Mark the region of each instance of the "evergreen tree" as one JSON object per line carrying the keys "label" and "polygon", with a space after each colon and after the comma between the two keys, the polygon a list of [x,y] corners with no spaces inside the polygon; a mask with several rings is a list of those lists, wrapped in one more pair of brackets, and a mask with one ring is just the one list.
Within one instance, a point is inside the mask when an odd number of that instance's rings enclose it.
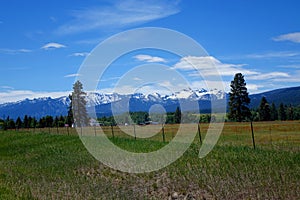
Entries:
{"label": "evergreen tree", "polygon": [[270,109],[271,111],[271,120],[273,121],[278,120],[278,112],[276,107],[274,103],[275,102],[273,102]]}
{"label": "evergreen tree", "polygon": [[29,116],[28,119],[28,128],[32,128],[33,127],[32,124],[32,120],[33,120],[31,116]]}
{"label": "evergreen tree", "polygon": [[25,114],[23,122],[24,128],[29,128],[28,125],[29,125],[28,116],[26,115]]}
{"label": "evergreen tree", "polygon": [[229,111],[228,118],[233,121],[236,121],[240,122],[242,121],[250,118],[251,114],[249,109],[248,106],[250,102],[250,97],[249,99],[246,84],[244,77],[241,73],[236,73],[233,81],[231,81],[231,91],[229,94]]}
{"label": "evergreen tree", "polygon": [[9,121],[7,121],[7,129],[15,129],[15,123],[13,119],[9,119]]}
{"label": "evergreen tree", "polygon": [[18,117],[16,121],[16,128],[18,128],[18,129],[22,127],[22,121],[20,117]]}
{"label": "evergreen tree", "polygon": [[46,127],[46,122],[45,117],[41,117],[43,118],[40,118],[38,125],[39,128],[43,128]]}
{"label": "evergreen tree", "polygon": [[56,116],[54,120],[53,125],[54,127],[58,127],[59,125],[59,118]]}
{"label": "evergreen tree", "polygon": [[71,101],[71,109],[74,121],[75,126],[79,127],[86,126],[88,125],[89,121],[89,119],[86,108],[86,102],[85,98],[86,94],[87,93],[83,92],[83,86],[81,82],[79,81],[78,81],[73,85],[73,89]]}
{"label": "evergreen tree", "polygon": [[260,121],[270,121],[271,119],[271,110],[266,98],[264,97],[263,96],[260,103],[259,112],[259,117]]}
{"label": "evergreen tree", "polygon": [[294,109],[292,105],[290,104],[288,108],[287,109],[287,120],[294,120]]}
{"label": "evergreen tree", "polygon": [[71,102],[69,106],[68,113],[68,114],[66,118],[65,123],[69,125],[69,127],[72,127],[72,125],[74,122],[73,114],[72,109],[72,95],[69,95],[69,98]]}
{"label": "evergreen tree", "polygon": [[53,125],[53,117],[48,115],[45,117],[45,126],[48,127],[52,127]]}
{"label": "evergreen tree", "polygon": [[278,116],[281,121],[283,121],[287,119],[286,114],[285,107],[282,102],[279,107],[278,114]]}
{"label": "evergreen tree", "polygon": [[179,107],[177,107],[175,112],[174,115],[174,122],[177,124],[181,123],[181,111]]}
{"label": "evergreen tree", "polygon": [[64,127],[65,122],[65,118],[61,115],[59,118],[58,126],[60,127]]}

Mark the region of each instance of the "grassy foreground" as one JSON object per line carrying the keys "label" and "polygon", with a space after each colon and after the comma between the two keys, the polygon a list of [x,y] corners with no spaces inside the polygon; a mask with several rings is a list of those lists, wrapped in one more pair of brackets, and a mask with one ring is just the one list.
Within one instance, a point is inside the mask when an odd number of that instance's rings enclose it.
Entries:
{"label": "grassy foreground", "polygon": [[[199,143],[195,142],[181,158],[166,168],[156,172],[141,174],[129,174],[113,170],[100,163],[90,155],[82,144],[78,136],[54,135],[43,133],[35,133],[9,131],[0,133],[0,199],[168,199],[173,192],[177,192],[180,199],[287,199],[300,199],[300,152],[280,150],[275,148],[266,148],[260,147],[254,151],[250,146],[218,145],[208,156],[203,159],[198,158]],[[134,140],[126,138],[113,139],[114,143],[125,149],[137,151],[144,151],[145,146],[151,149],[159,149],[163,144],[159,141]]]}

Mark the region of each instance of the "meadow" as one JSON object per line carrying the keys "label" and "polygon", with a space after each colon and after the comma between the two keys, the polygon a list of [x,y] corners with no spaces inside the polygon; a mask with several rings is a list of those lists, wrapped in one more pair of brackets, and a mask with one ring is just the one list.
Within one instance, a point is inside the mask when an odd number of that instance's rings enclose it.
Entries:
{"label": "meadow", "polygon": [[[291,121],[289,122],[255,122],[253,126],[256,148],[253,148],[250,123],[226,123],[217,145],[205,158],[200,159],[198,155],[201,144],[198,133],[192,144],[182,157],[167,167],[155,172],[136,174],[126,173],[114,170],[100,163],[87,152],[75,130],[70,128],[53,128],[0,131],[0,199],[169,199],[175,191],[180,199],[300,199],[300,121]],[[123,149],[138,152],[147,152],[156,150],[167,144],[175,136],[178,125],[165,125],[164,130],[160,130],[161,125],[145,126],[150,130],[158,130],[157,134],[147,139],[138,138],[143,127],[126,126],[121,128],[131,131],[132,136],[125,135],[118,127],[104,127],[103,130],[110,140]],[[204,140],[209,124],[200,124],[200,132]],[[91,127],[97,137],[100,127]]]}

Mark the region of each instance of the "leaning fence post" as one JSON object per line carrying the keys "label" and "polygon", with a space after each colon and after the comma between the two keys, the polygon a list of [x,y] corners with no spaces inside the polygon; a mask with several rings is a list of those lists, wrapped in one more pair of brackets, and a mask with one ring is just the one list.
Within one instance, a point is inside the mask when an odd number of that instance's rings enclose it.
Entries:
{"label": "leaning fence post", "polygon": [[94,126],[94,133],[96,137],[96,126]]}
{"label": "leaning fence post", "polygon": [[253,124],[251,120],[251,128],[252,136],[253,148],[255,149],[256,148],[255,145],[255,138],[254,137]]}
{"label": "leaning fence post", "polygon": [[198,122],[198,132],[200,143],[201,145],[202,143],[202,139],[201,135],[200,124]]}

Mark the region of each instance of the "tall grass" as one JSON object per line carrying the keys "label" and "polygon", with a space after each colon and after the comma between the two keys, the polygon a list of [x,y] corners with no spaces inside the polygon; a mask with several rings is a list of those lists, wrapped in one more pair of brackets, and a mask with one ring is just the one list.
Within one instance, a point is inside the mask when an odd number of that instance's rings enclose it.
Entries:
{"label": "tall grass", "polygon": [[[264,144],[263,140],[255,151],[251,146],[251,136],[249,135],[250,144],[248,146],[248,133],[242,136],[248,125],[239,127],[236,133],[230,131],[235,131],[236,124],[227,124],[218,144],[210,154],[202,160],[197,157],[200,144],[197,138],[185,154],[178,160],[169,166],[156,172],[141,174],[132,174],[116,171],[105,166],[93,158],[85,149],[78,136],[74,135],[41,133],[14,131],[0,132],[0,199],[168,199],[176,191],[181,199],[191,197],[199,199],[300,199],[300,157],[299,148],[275,148],[276,140],[275,134],[271,143]],[[109,136],[112,142],[124,149],[137,152],[144,152],[156,150],[167,144],[161,142],[161,137],[152,140],[142,139],[135,140],[131,137],[116,137]],[[290,127],[290,132],[295,132],[296,138],[299,130]],[[259,136],[255,137],[268,138],[269,132]],[[205,136],[205,126],[201,125],[202,130]],[[295,146],[299,146],[299,140],[295,140]],[[269,126],[265,122],[260,126]],[[234,144],[240,140],[244,142]]]}

